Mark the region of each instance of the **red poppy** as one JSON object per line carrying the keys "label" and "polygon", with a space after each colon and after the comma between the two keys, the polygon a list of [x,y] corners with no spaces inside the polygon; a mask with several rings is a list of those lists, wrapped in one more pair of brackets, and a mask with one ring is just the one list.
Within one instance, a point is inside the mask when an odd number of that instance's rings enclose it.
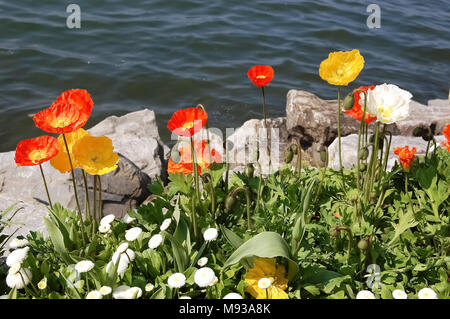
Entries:
{"label": "red poppy", "polygon": [[[172,159],[172,156],[169,160],[168,167],[168,173],[182,173],[186,175],[194,173],[193,167],[191,145],[189,144],[185,144],[179,148],[180,158],[179,162],[175,163]],[[194,146],[198,168],[198,173],[201,174],[201,169],[209,169],[211,162],[210,160],[209,147],[207,142],[203,140],[194,140]],[[221,155],[213,148],[211,151],[211,158],[213,162],[220,163],[222,159]]]}
{"label": "red poppy", "polygon": [[414,146],[410,151],[408,145],[407,145],[403,147],[394,148],[393,150],[396,155],[398,155],[401,165],[408,172],[411,166],[411,163],[416,153],[416,149]]}
{"label": "red poppy", "polygon": [[[360,98],[364,99],[364,95],[361,96],[362,92],[357,90],[354,94],[354,98],[355,100],[353,108],[349,110],[346,110],[346,114],[359,121],[361,121],[363,114],[363,108],[360,104]],[[366,108],[366,113],[364,119],[365,123],[369,124],[377,119],[377,117],[374,117],[369,114]],[[367,94],[368,90],[372,90],[376,87],[372,85],[367,87],[362,86],[357,89],[359,89],[364,90]],[[364,100],[362,100],[362,103],[364,103]]]}
{"label": "red poppy", "polygon": [[23,140],[19,142],[16,148],[15,159],[17,166],[33,166],[41,164],[49,160],[58,154],[59,148],[57,139],[53,137],[49,136],[42,136],[35,138],[31,139]]}
{"label": "red poppy", "polygon": [[83,127],[87,121],[91,113],[93,106],[93,101],[90,95],[86,90],[82,89],[72,89],[62,93],[56,100],[56,102],[64,102],[74,104],[78,107],[80,115],[77,126]]}
{"label": "red poppy", "polygon": [[257,87],[261,87],[267,85],[273,79],[274,75],[274,71],[272,67],[267,65],[255,65],[255,66],[248,70],[248,77]]}
{"label": "red poppy", "polygon": [[447,140],[446,142],[441,142],[441,143],[450,153],[450,124],[449,124],[443,129],[443,133]]}
{"label": "red poppy", "polygon": [[75,104],[63,102],[55,102],[48,108],[43,110],[36,114],[33,119],[37,127],[49,133],[55,133],[59,134],[70,133],[80,128],[84,124],[79,121],[80,115],[79,107]]}
{"label": "red poppy", "polygon": [[167,126],[169,130],[175,133],[180,136],[188,137],[192,136],[202,129],[206,123],[207,119],[207,113],[199,108],[188,108],[179,110],[174,113],[169,121]]}

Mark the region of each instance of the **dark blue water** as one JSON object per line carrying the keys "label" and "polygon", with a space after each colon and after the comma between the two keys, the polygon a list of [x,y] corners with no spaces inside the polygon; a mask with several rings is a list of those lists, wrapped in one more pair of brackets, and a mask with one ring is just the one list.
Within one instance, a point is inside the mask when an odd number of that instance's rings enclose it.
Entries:
{"label": "dark blue water", "polygon": [[[121,114],[146,107],[155,109],[161,134],[166,141],[169,135],[166,125],[172,113],[180,107],[202,103],[206,105],[211,121],[209,126],[237,127],[250,118],[261,117],[260,92],[247,78],[247,70],[255,64],[271,64],[275,70],[275,77],[267,89],[269,116],[283,116],[285,112],[286,92],[293,88],[311,91],[325,98],[336,98],[336,89],[320,79],[317,68],[330,51],[359,49],[366,60],[365,68],[351,87],[367,84],[393,83],[413,93],[414,99],[424,103],[431,98],[447,98],[449,89],[450,59],[450,14],[448,1],[430,0],[375,1],[381,8],[381,29],[369,29],[366,25],[368,1],[344,0],[289,1],[247,0],[193,0],[61,1],[1,0],[0,5],[0,151],[13,150],[19,140],[42,134],[27,115],[48,106],[64,90],[78,87],[88,89],[94,100],[94,112],[86,127],[92,126],[109,114]],[[66,25],[66,7],[71,2],[81,6],[81,29],[69,29]]]}

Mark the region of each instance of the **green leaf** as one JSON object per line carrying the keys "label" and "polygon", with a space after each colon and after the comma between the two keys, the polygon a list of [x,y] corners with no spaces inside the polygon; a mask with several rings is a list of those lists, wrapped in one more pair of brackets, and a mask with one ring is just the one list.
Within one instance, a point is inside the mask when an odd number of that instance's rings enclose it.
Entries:
{"label": "green leaf", "polygon": [[316,296],[320,295],[320,289],[315,286],[311,285],[307,285],[309,286],[302,287],[307,291],[311,294],[311,295]]}
{"label": "green leaf", "polygon": [[51,241],[55,249],[55,251],[59,253],[63,259],[67,264],[71,264],[75,261],[70,257],[66,248],[64,244],[64,238],[61,232],[57,226],[44,216],[44,222],[46,225],[47,230]]}
{"label": "green leaf", "polygon": [[161,233],[164,234],[164,237],[169,239],[171,243],[172,251],[173,255],[177,268],[179,272],[183,272],[186,268],[188,260],[188,258],[186,250],[178,240],[174,237],[165,231]]}
{"label": "green leaf", "polygon": [[239,262],[244,258],[255,256],[269,258],[280,257],[287,258],[289,266],[288,273],[288,280],[291,280],[297,273],[299,268],[297,263],[292,260],[290,254],[290,248],[286,242],[278,233],[272,232],[262,232],[241,245],[228,259],[225,263],[223,269]]}

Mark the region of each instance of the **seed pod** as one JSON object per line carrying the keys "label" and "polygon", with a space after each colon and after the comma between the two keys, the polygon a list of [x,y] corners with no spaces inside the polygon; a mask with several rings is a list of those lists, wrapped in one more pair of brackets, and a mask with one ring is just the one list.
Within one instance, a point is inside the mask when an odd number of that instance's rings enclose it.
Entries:
{"label": "seed pod", "polygon": [[254,166],[250,163],[248,164],[247,164],[245,168],[244,173],[248,178],[252,178],[254,175]]}
{"label": "seed pod", "polygon": [[370,242],[370,239],[368,237],[364,237],[366,238],[361,239],[358,243],[357,245],[359,249],[363,250],[367,250],[369,246]]}
{"label": "seed pod", "polygon": [[340,231],[335,227],[331,227],[333,228],[330,228],[329,233],[331,237],[335,238],[339,236],[340,235]]}
{"label": "seed pod", "polygon": [[287,148],[284,154],[284,159],[285,163],[290,163],[292,160],[293,159],[293,155],[294,155],[292,150],[290,149],[292,148],[288,148],[288,150]]}
{"label": "seed pod", "polygon": [[352,109],[355,103],[355,100],[353,92],[350,92],[345,98],[343,102],[343,106],[345,110],[349,110]]}
{"label": "seed pod", "polygon": [[361,160],[365,160],[367,159],[369,155],[369,151],[367,147],[364,147],[360,149],[359,159]]}
{"label": "seed pod", "polygon": [[234,194],[232,193],[230,193],[227,197],[225,201],[225,208],[227,211],[231,211],[236,203],[236,198]]}

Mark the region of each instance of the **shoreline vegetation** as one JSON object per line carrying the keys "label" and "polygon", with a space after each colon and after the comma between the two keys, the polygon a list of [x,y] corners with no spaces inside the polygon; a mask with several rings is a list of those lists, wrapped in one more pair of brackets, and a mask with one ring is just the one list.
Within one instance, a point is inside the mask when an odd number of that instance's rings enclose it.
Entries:
{"label": "shoreline vegetation", "polygon": [[[336,133],[334,145],[324,142],[314,149],[317,167],[305,165],[305,143],[314,144],[305,138],[284,139],[267,130],[275,122],[266,115],[266,101],[275,72],[271,66],[257,65],[249,69],[247,75],[261,97],[262,120],[255,136],[259,150],[242,170],[231,170],[229,152],[240,142],[217,144],[207,128],[213,125],[208,118],[207,107],[202,105],[176,110],[166,126],[179,139],[169,153],[167,167],[159,166],[168,179],[157,173],[151,181],[138,174],[140,168],[117,151],[111,137],[83,129],[95,105],[87,90],[74,89],[64,92],[47,108],[34,115],[35,126],[50,134],[19,142],[14,155],[15,165],[27,168],[42,179],[40,188],[46,197],[48,214],[44,219],[47,235],[35,230],[12,239],[6,248],[7,236],[1,236],[2,250],[10,249],[1,273],[3,298],[21,299],[307,299],[450,299],[450,233],[449,222],[450,200],[450,123],[445,123],[438,131],[433,123],[416,125],[410,134],[426,143],[424,153],[420,152],[420,144],[397,145],[393,138],[401,123],[410,117],[411,94],[393,84],[370,85],[347,89],[363,69],[365,61],[357,49],[351,51],[331,53],[319,66],[320,77],[335,88],[338,98],[331,111],[320,113],[323,124],[328,122]],[[125,181],[130,182],[132,175],[140,186],[130,191],[135,196],[144,189],[150,194],[147,199],[119,214],[109,213],[104,201]],[[72,197],[72,208],[65,207],[55,200],[54,181],[49,165],[68,178],[65,183]],[[356,142],[353,146],[355,157],[349,162],[347,122],[355,126]],[[269,139],[284,146],[280,161],[275,155],[281,148],[272,148]],[[117,118],[109,122],[122,135],[126,135],[127,129],[120,130]],[[154,149],[163,149],[156,129]],[[202,129],[207,133],[202,139],[195,138]],[[144,152],[145,147],[132,149],[134,153]],[[12,206],[4,215],[16,212]],[[396,160],[389,162],[390,153]]]}

